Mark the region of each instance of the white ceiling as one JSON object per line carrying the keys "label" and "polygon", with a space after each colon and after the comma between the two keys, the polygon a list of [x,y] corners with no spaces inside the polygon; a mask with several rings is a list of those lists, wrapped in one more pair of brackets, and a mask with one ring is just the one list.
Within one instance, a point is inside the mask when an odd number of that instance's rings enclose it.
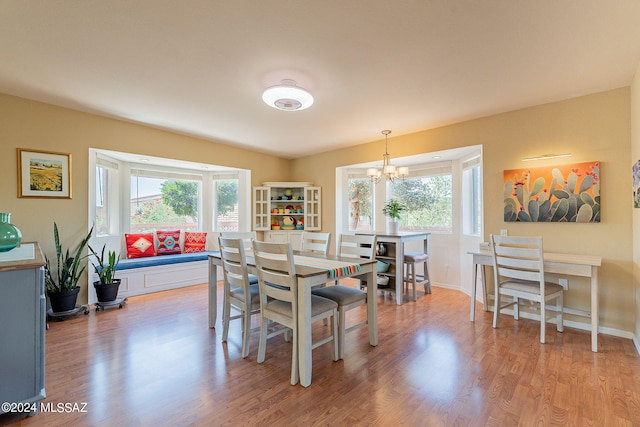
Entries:
{"label": "white ceiling", "polygon": [[[393,129],[391,137],[506,111],[629,85],[640,60],[640,0],[275,0],[1,0],[0,5],[0,92],[206,138],[291,158],[381,139],[381,129]],[[313,93],[316,102],[308,111],[280,112],[262,103],[261,91],[287,77]]]}

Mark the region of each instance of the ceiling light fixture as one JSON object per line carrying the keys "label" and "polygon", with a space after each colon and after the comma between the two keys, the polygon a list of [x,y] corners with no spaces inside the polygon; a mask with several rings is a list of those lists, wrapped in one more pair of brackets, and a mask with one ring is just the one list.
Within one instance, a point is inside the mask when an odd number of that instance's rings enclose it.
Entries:
{"label": "ceiling light fixture", "polygon": [[388,153],[388,136],[391,132],[391,130],[384,130],[380,132],[385,135],[385,153],[383,156],[383,165],[382,170],[375,168],[371,168],[367,169],[367,175],[371,180],[373,182],[377,184],[383,177],[392,182],[396,179],[404,179],[409,173],[409,167],[396,167],[390,163],[390,156]]}
{"label": "ceiling light fixture", "polygon": [[278,85],[267,88],[264,92],[262,96],[263,101],[268,105],[279,110],[292,111],[303,110],[311,106],[314,102],[313,96],[306,90],[297,86],[295,80],[285,79]]}
{"label": "ceiling light fixture", "polygon": [[568,157],[572,155],[571,153],[564,153],[560,154],[545,154],[537,156],[532,157],[522,158],[522,161],[530,161],[548,159],[555,158]]}

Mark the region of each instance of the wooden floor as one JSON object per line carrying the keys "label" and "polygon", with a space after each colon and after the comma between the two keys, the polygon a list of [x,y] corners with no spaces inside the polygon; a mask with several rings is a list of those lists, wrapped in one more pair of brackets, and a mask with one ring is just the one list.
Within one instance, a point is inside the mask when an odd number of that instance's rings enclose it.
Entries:
{"label": "wooden floor", "polygon": [[[565,328],[564,334],[548,327],[547,344],[538,344],[539,323],[525,319],[515,323],[511,317],[503,316],[498,330],[491,329],[491,317],[479,304],[476,323],[469,322],[469,297],[459,292],[434,287],[433,293],[398,307],[388,296],[379,298],[379,346],[370,347],[365,327],[348,334],[344,361],[332,362],[328,344],[313,352],[313,382],[309,388],[289,385],[291,345],[278,336],[268,342],[266,362],[257,365],[257,334],[252,335],[250,357],[241,359],[240,321],[232,322],[229,343],[221,344],[221,331],[207,328],[207,287],[197,286],[132,298],[123,309],[113,309],[52,323],[46,335],[46,401],[56,406],[61,403],[75,404],[85,412],[41,412],[32,417],[2,416],[0,423],[29,426],[307,426],[311,425],[352,426],[635,426],[640,426],[640,360],[630,340],[600,335],[600,353],[590,352],[590,333]],[[364,307],[353,311],[352,321],[365,316]],[[328,327],[318,323],[313,332],[322,335]]]}

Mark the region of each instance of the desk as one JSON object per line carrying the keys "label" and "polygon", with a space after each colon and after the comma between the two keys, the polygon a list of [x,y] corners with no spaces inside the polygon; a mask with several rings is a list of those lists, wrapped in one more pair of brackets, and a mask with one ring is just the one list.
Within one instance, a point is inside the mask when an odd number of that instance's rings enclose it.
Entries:
{"label": "desk", "polygon": [[[328,270],[319,268],[296,264],[296,273],[298,284],[298,295],[299,319],[298,328],[300,336],[298,338],[298,349],[300,380],[301,385],[308,387],[311,383],[312,372],[311,299],[311,287],[332,281]],[[348,277],[354,275],[367,275],[367,315],[369,339],[372,346],[377,346],[378,342],[377,307],[377,289],[375,269],[376,260],[357,259],[361,271],[339,277]],[[222,266],[220,254],[210,254],[209,259],[209,328],[215,327],[217,312],[217,266]],[[303,253],[304,255],[350,263],[354,263],[354,258],[343,258],[328,256],[324,257],[317,254]],[[252,256],[247,256],[247,263],[249,271],[256,275],[255,263]]]}
{"label": "desk", "polygon": [[428,254],[428,237],[430,233],[425,231],[413,232],[401,232],[394,234],[378,231],[372,232],[358,232],[355,234],[375,234],[377,239],[377,243],[385,243],[395,245],[395,250],[387,249],[389,256],[378,256],[377,258],[394,262],[396,267],[395,275],[396,301],[397,305],[402,305],[402,301],[404,280],[404,247],[405,243],[413,241],[423,241],[423,253]]}
{"label": "desk", "polygon": [[[591,286],[591,331],[592,351],[597,353],[597,337],[599,324],[598,287],[598,268],[601,264],[602,258],[598,256],[576,255],[571,254],[549,253],[544,252],[544,267],[545,273],[550,273],[590,278]],[[487,294],[485,278],[484,266],[494,266],[491,250],[480,250],[478,251],[467,252],[473,256],[473,274],[472,276],[470,321],[475,321],[475,309],[477,274],[477,267],[481,266],[481,283],[483,290],[483,303],[486,311],[488,311],[487,302]]]}

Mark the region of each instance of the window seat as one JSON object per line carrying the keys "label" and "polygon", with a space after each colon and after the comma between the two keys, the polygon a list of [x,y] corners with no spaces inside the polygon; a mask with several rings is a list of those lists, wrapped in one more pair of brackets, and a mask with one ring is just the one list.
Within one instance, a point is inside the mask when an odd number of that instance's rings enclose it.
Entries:
{"label": "window seat", "polygon": [[204,251],[206,252],[186,253],[139,258],[125,259],[119,260],[116,270],[118,271],[146,267],[184,263],[198,261],[207,261],[209,254],[219,254],[219,251]]}
{"label": "window seat", "polygon": [[[208,255],[218,253],[217,251],[205,251],[207,252],[188,253],[119,260],[115,277],[117,279],[121,279],[118,296],[120,298],[156,292],[207,283],[209,278],[209,266]],[[91,285],[89,291],[89,303],[97,301],[95,291]],[[99,280],[94,272],[92,281]]]}

